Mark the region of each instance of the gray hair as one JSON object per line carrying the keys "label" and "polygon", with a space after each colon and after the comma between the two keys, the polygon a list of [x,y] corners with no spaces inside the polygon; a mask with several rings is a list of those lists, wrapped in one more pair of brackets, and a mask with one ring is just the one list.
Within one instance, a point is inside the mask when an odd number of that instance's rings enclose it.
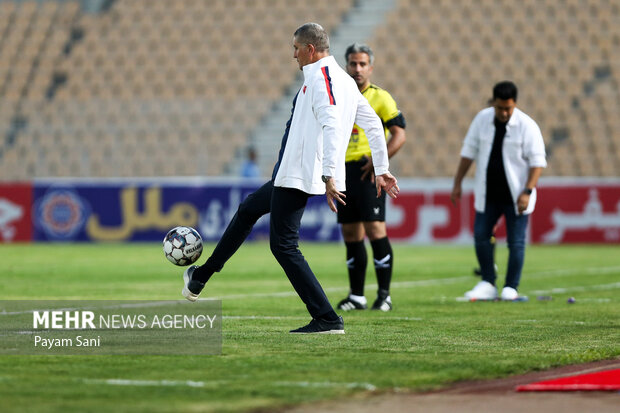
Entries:
{"label": "gray hair", "polygon": [[345,60],[348,62],[349,55],[359,53],[366,53],[369,57],[369,62],[372,66],[374,62],[374,54],[372,50],[368,45],[361,43],[356,42],[351,45],[346,49],[345,56]]}
{"label": "gray hair", "polygon": [[328,34],[322,26],[316,23],[306,23],[299,27],[294,33],[294,37],[299,43],[306,44],[312,44],[318,52],[329,50],[330,44]]}

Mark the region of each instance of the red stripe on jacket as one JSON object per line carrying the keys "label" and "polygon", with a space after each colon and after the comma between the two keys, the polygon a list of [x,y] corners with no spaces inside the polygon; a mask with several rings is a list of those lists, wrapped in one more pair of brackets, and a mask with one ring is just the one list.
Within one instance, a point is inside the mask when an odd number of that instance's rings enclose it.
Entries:
{"label": "red stripe on jacket", "polygon": [[332,89],[331,78],[329,75],[329,70],[327,66],[321,67],[321,71],[324,77],[328,94],[330,101],[330,105],[334,105],[336,104]]}

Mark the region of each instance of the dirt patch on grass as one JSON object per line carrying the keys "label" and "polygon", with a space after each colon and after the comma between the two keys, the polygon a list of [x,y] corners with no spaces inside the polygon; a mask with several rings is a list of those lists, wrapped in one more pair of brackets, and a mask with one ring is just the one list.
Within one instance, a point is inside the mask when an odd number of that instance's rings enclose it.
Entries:
{"label": "dirt patch on grass", "polygon": [[401,412],[449,413],[458,412],[494,413],[533,412],[537,411],[571,413],[594,412],[617,412],[620,405],[620,392],[515,392],[515,386],[567,376],[620,368],[620,359],[616,359],[562,367],[545,371],[533,372],[496,380],[482,380],[457,383],[445,389],[426,393],[396,393],[376,395],[369,394],[351,399],[317,403],[299,406],[285,411],[291,413],[314,413],[318,412],[351,413]]}

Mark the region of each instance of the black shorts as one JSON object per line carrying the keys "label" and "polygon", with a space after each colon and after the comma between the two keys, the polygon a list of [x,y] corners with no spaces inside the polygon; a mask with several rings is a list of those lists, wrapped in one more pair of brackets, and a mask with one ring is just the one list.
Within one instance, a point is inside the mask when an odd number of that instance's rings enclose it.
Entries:
{"label": "black shorts", "polygon": [[380,198],[376,198],[376,186],[371,180],[369,174],[362,182],[361,177],[362,173],[361,168],[367,161],[362,159],[361,161],[352,161],[346,163],[346,197],[345,199],[346,205],[337,204],[338,214],[338,223],[348,223],[378,221],[385,221],[386,194],[383,192]]}

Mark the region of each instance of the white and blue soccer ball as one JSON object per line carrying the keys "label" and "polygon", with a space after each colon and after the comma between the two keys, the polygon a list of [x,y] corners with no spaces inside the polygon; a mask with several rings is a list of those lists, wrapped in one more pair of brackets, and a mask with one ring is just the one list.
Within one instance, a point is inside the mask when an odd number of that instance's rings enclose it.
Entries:
{"label": "white and blue soccer ball", "polygon": [[180,266],[186,266],[198,261],[203,249],[203,244],[201,236],[194,228],[183,226],[179,226],[170,230],[166,235],[163,241],[163,250],[167,259],[174,264]]}

